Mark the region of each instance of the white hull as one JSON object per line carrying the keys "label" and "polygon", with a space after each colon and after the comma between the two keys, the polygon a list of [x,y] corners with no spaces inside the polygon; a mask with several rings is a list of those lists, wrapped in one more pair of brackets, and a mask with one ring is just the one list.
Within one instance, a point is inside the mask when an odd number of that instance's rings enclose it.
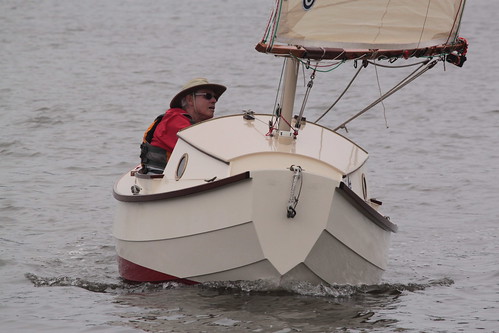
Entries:
{"label": "white hull", "polygon": [[[139,281],[183,280],[187,282],[245,280],[302,281],[333,284],[371,284],[378,283],[385,268],[390,235],[397,228],[378,213],[363,197],[367,196],[363,169],[367,154],[354,144],[333,132],[312,124],[307,124],[300,134],[303,138],[281,142],[265,135],[265,122],[248,122],[236,116],[211,120],[181,132],[179,141],[162,178],[148,178],[144,175],[126,173],[117,183],[114,190],[119,203],[113,230],[120,266],[120,272],[124,279]],[[300,165],[303,169],[301,176],[299,197],[294,218],[287,217],[287,208],[294,177],[290,165]],[[189,153],[189,164],[182,178],[175,180],[176,162],[185,153]],[[232,136],[244,136],[249,144],[234,144],[232,140],[224,147],[215,143],[218,137]],[[208,132],[216,133],[218,125],[227,130],[209,143],[197,139]],[[319,140],[313,147],[320,147],[306,150],[307,140]],[[141,191],[134,196],[129,189],[136,184]],[[256,116],[265,121],[268,116]]]}

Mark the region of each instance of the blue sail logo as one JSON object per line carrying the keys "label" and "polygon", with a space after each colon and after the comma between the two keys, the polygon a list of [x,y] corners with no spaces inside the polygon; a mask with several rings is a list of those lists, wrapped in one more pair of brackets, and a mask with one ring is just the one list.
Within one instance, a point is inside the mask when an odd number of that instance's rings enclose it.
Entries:
{"label": "blue sail logo", "polygon": [[315,1],[316,0],[303,0],[303,6],[305,10],[309,10],[314,5]]}

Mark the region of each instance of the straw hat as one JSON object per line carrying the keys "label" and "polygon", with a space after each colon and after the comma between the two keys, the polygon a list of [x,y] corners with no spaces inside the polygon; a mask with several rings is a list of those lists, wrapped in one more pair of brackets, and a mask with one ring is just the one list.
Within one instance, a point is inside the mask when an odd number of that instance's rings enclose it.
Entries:
{"label": "straw hat", "polygon": [[208,89],[212,90],[219,97],[224,93],[227,88],[225,86],[218,84],[209,83],[206,78],[197,78],[193,79],[183,86],[182,90],[171,100],[170,107],[173,108],[182,108],[181,102],[182,98],[191,93],[201,89]]}

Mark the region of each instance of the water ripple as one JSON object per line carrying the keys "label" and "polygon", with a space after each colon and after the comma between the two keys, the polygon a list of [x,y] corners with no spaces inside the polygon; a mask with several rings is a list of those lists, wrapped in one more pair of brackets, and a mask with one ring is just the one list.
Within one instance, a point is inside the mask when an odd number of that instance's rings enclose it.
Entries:
{"label": "water ripple", "polygon": [[33,283],[35,287],[77,287],[85,289],[89,291],[101,293],[131,293],[151,291],[170,289],[179,287],[180,284],[173,282],[158,283],[156,284],[151,283],[131,284],[123,282],[124,283],[104,283],[78,278],[65,276],[57,277],[42,277],[32,273],[26,273],[25,277]]}
{"label": "water ripple", "polygon": [[[202,290],[215,291],[219,294],[236,294],[241,293],[259,295],[257,294],[274,295],[296,295],[318,297],[326,297],[341,298],[365,295],[378,295],[395,296],[399,295],[403,292],[413,292],[423,290],[434,287],[447,287],[455,283],[451,278],[443,278],[436,280],[432,280],[425,283],[386,283],[375,285],[362,285],[358,286],[346,285],[328,285],[320,284],[316,285],[306,282],[295,282],[280,286],[273,282],[264,280],[252,281],[245,281],[209,282],[197,285]],[[102,283],[79,278],[63,276],[61,277],[40,277],[33,273],[26,273],[25,277],[29,280],[37,287],[53,287],[57,286],[62,287],[72,286],[82,288],[93,292],[122,294],[123,293],[152,292],[162,290],[185,287],[181,284],[176,282],[150,283],[128,283],[124,281],[120,283]]]}

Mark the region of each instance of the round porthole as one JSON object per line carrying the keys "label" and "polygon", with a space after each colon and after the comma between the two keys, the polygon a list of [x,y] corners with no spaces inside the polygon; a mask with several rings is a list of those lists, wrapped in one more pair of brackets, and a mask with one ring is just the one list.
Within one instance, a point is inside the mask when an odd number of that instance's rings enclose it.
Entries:
{"label": "round porthole", "polygon": [[183,154],[178,163],[175,176],[175,179],[178,180],[182,177],[186,169],[188,161],[188,154],[186,153],[184,154]]}
{"label": "round porthole", "polygon": [[367,200],[367,183],[366,179],[365,174],[362,174],[362,189],[364,200]]}

